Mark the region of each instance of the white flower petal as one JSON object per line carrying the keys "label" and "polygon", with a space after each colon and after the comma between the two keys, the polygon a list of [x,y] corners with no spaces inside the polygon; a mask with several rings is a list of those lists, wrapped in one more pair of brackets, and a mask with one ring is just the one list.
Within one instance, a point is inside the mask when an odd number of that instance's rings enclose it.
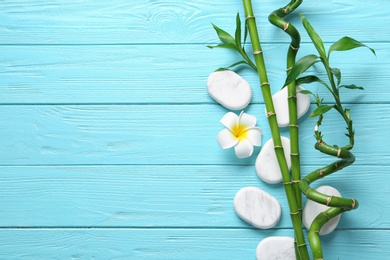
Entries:
{"label": "white flower petal", "polygon": [[253,144],[251,145],[257,146],[261,146],[262,129],[258,127],[255,127],[248,129],[246,132],[247,137],[246,138]]}
{"label": "white flower petal", "polygon": [[230,148],[234,146],[238,143],[238,139],[234,137],[232,133],[227,129],[224,129],[220,131],[217,136],[217,141],[219,145],[220,145],[222,149],[226,149]]}
{"label": "white flower petal", "polygon": [[239,118],[238,117],[235,113],[231,112],[227,112],[220,121],[224,126],[230,130],[232,130],[238,123]]}
{"label": "white flower petal", "polygon": [[245,113],[241,112],[240,116],[239,117],[239,123],[247,127],[245,128],[250,128],[255,126],[257,121],[256,117],[252,115]]}
{"label": "white flower petal", "polygon": [[243,139],[234,147],[236,155],[239,158],[244,158],[248,157],[252,155],[254,149],[252,143],[247,139]]}

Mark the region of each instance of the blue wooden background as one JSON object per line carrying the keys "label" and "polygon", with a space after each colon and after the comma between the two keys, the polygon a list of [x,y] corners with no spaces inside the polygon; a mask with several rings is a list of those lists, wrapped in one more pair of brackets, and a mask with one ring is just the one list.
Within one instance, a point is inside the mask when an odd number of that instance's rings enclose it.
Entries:
{"label": "blue wooden background", "polygon": [[[293,235],[282,185],[273,186],[260,182],[254,170],[254,162],[259,148],[250,159],[237,160],[232,150],[222,151],[214,139],[221,128],[219,120],[228,111],[211,100],[206,91],[207,76],[216,68],[229,65],[237,60],[237,56],[226,49],[209,49],[204,46],[219,43],[210,22],[234,33],[236,12],[244,13],[240,1],[193,1],[159,0],[139,1],[117,0],[108,1],[78,0],[0,0],[0,259],[254,259],[256,246],[264,238],[271,235]],[[327,46],[346,35],[362,41],[377,51],[377,58],[366,49],[359,49],[346,53],[334,53],[333,65],[342,69],[344,83],[354,83],[365,87],[364,91],[342,90],[342,96],[347,107],[351,108],[356,130],[356,164],[321,181],[317,185],[333,185],[345,196],[358,198],[361,206],[355,211],[344,214],[336,232],[323,237],[326,259],[384,259],[389,256],[390,225],[389,190],[390,176],[389,127],[390,113],[390,65],[389,0],[347,0],[329,1],[312,0],[304,2],[290,20],[302,30],[298,13],[303,13],[322,36]],[[283,216],[278,225],[270,230],[255,229],[239,219],[233,211],[233,198],[238,189],[251,185],[260,187],[279,199],[283,208]],[[255,0],[254,5],[273,91],[277,91],[284,80],[284,59],[289,40],[285,34],[268,23],[267,16],[273,10],[284,5],[287,1]],[[302,161],[305,174],[331,161],[314,150],[313,126],[315,121],[306,116],[301,121]],[[262,128],[264,142],[270,138],[256,74],[245,69],[242,74],[252,85],[255,97],[246,112],[256,115]],[[340,144],[345,143],[344,128],[336,114],[330,113],[324,123],[325,140]],[[314,52],[306,34],[302,32],[301,56]],[[314,92],[324,93],[322,89],[314,85],[308,87]]]}

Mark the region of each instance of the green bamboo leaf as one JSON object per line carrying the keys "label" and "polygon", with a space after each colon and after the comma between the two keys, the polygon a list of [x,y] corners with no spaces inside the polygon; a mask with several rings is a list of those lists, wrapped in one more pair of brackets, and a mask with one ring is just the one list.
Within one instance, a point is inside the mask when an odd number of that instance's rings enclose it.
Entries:
{"label": "green bamboo leaf", "polygon": [[337,81],[337,85],[339,85],[341,81],[341,73],[340,69],[336,68],[331,68],[332,74],[336,77]]}
{"label": "green bamboo leaf", "polygon": [[217,25],[212,24],[212,25],[216,31],[219,38],[222,41],[229,44],[236,44],[234,37],[233,38],[230,34],[216,26]]}
{"label": "green bamboo leaf", "polygon": [[224,44],[220,44],[213,46],[207,46],[207,47],[212,49],[215,48],[223,48],[237,50],[237,46],[235,44],[223,43]]}
{"label": "green bamboo leaf", "polygon": [[309,84],[315,82],[321,83],[322,84],[329,88],[329,87],[326,83],[316,76],[314,75],[308,75],[310,76],[306,76],[296,79],[296,84],[298,85],[305,84]]}
{"label": "green bamboo leaf", "polygon": [[324,114],[333,108],[333,106],[325,105],[321,105],[314,110],[310,116],[311,118],[313,117],[320,116]]}
{"label": "green bamboo leaf", "polygon": [[304,27],[312,41],[316,48],[321,58],[326,59],[326,53],[324,45],[322,40],[318,34],[311,25],[308,21],[305,16],[301,14],[301,19]]}
{"label": "green bamboo leaf", "polygon": [[231,65],[227,67],[218,68],[218,69],[214,71],[219,71],[228,70],[237,66],[242,65],[246,65],[250,66],[250,65],[247,61],[243,60],[242,59],[241,61],[234,63]]}
{"label": "green bamboo leaf", "polygon": [[294,64],[287,77],[285,84],[284,83],[285,86],[289,84],[295,80],[300,74],[304,72],[308,69],[318,60],[318,56],[311,54],[306,56],[305,56],[299,60]]}
{"label": "green bamboo leaf", "polygon": [[332,51],[345,51],[360,47],[365,47],[371,50],[371,52],[375,55],[376,55],[375,50],[360,42],[352,38],[346,36],[346,37],[341,38],[340,40],[330,46],[328,56],[329,56]]}
{"label": "green bamboo leaf", "polygon": [[353,84],[349,85],[342,85],[337,88],[342,88],[353,89],[364,90],[364,88],[360,86],[357,86]]}
{"label": "green bamboo leaf", "polygon": [[310,75],[308,76],[302,77],[297,79],[296,81],[296,85],[308,84],[316,82],[321,84],[325,86],[330,92],[331,90],[331,89],[328,84],[316,76],[314,75]]}
{"label": "green bamboo leaf", "polygon": [[245,25],[244,36],[243,46],[245,46],[246,41],[248,34],[248,30],[247,21],[245,21]]}
{"label": "green bamboo leaf", "polygon": [[298,92],[302,94],[314,95],[311,91],[307,90],[302,90],[300,91]]}
{"label": "green bamboo leaf", "polygon": [[238,12],[236,18],[236,23],[235,38],[235,42],[238,47],[241,48],[241,22],[240,17]]}

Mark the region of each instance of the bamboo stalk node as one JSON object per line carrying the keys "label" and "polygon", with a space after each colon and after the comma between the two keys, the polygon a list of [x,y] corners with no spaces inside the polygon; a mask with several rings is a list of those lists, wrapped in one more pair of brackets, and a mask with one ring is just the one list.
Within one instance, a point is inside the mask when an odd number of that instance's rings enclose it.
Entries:
{"label": "bamboo stalk node", "polygon": [[322,212],[323,216],[324,214],[325,216],[328,220],[329,222],[330,218],[329,216],[326,212]]}
{"label": "bamboo stalk node", "polygon": [[283,12],[286,16],[287,12],[287,8],[283,8]]}
{"label": "bamboo stalk node", "polygon": [[[275,116],[276,114],[276,113],[272,111],[268,111],[270,112],[267,112],[267,118],[272,117],[270,116]],[[275,147],[276,149],[276,146]]]}
{"label": "bamboo stalk node", "polygon": [[323,176],[323,169],[319,169],[318,172],[320,176]]}
{"label": "bamboo stalk node", "polygon": [[338,170],[342,169],[338,166],[338,163],[337,161],[334,165],[337,170]]}
{"label": "bamboo stalk node", "polygon": [[270,85],[270,83],[268,82],[263,82],[259,85],[261,86]]}
{"label": "bamboo stalk node", "polygon": [[298,180],[292,180],[292,183],[300,183],[300,179],[296,179]]}
{"label": "bamboo stalk node", "polygon": [[339,148],[337,154],[338,159],[339,158],[341,154],[341,150],[342,152],[341,148]]}
{"label": "bamboo stalk node", "polygon": [[351,208],[354,209],[356,205],[356,203],[355,199],[351,198],[352,204],[351,203]]}
{"label": "bamboo stalk node", "polygon": [[290,182],[283,182],[283,185],[291,185],[292,184],[291,180]]}
{"label": "bamboo stalk node", "polygon": [[297,247],[306,247],[306,243],[301,243],[303,244],[297,244]]}
{"label": "bamboo stalk node", "polygon": [[306,197],[308,194],[312,189],[313,188],[309,188],[305,193]]}
{"label": "bamboo stalk node", "polygon": [[283,29],[285,32],[288,28],[290,23],[286,23],[285,25],[284,23],[284,27]]}
{"label": "bamboo stalk node", "polygon": [[288,96],[288,99],[292,98],[295,99],[298,97],[294,94],[292,94]]}
{"label": "bamboo stalk node", "polygon": [[300,47],[301,46],[295,47],[291,44],[290,43],[290,48],[295,51],[298,51]]}
{"label": "bamboo stalk node", "polygon": [[246,17],[246,20],[253,19],[255,19],[255,16],[252,16],[250,15]]}
{"label": "bamboo stalk node", "polygon": [[257,50],[252,52],[254,53],[252,54],[257,55],[262,53],[262,51],[261,50]]}
{"label": "bamboo stalk node", "polygon": [[326,204],[328,207],[330,203],[333,197],[334,196],[329,196],[326,200]]}
{"label": "bamboo stalk node", "polygon": [[288,67],[286,70],[286,72],[289,72],[292,68],[293,67]]}
{"label": "bamboo stalk node", "polygon": [[290,156],[299,156],[299,153],[290,153]]}
{"label": "bamboo stalk node", "polygon": [[298,211],[296,212],[290,212],[290,215],[297,215],[301,213]]}

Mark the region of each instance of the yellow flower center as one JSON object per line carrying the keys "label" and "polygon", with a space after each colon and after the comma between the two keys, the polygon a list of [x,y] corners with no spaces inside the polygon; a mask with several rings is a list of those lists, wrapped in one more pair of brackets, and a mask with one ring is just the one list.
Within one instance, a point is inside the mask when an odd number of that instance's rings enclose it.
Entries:
{"label": "yellow flower center", "polygon": [[246,128],[248,128],[244,125],[242,124],[238,124],[236,125],[232,128],[232,132],[235,138],[241,141],[242,139],[246,138],[247,134]]}

